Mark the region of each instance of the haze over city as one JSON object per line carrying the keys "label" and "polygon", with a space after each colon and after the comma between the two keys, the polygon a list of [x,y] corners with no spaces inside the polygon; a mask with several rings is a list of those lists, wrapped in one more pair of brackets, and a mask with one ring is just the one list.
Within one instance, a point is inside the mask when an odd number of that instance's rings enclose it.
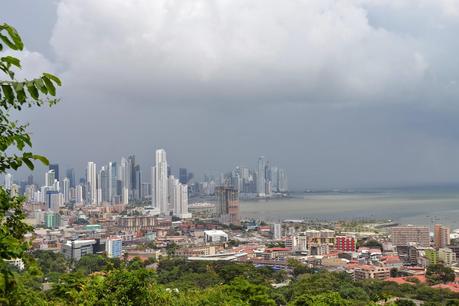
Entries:
{"label": "haze over city", "polygon": [[[58,73],[65,85],[59,93],[62,102],[51,111],[38,109],[22,112],[19,118],[32,123],[34,149],[64,167],[84,168],[89,159],[99,164],[134,153],[141,166],[152,166],[155,148],[166,148],[172,164],[190,169],[198,176],[208,172],[223,172],[237,165],[255,167],[258,156],[264,155],[287,168],[290,188],[298,190],[308,187],[374,186],[452,183],[459,181],[458,108],[458,77],[457,44],[459,5],[453,1],[270,1],[134,1],[27,1],[5,1],[2,7],[6,22],[13,24],[24,37],[27,51],[22,55],[25,76],[47,71]],[[25,18],[37,14],[41,18]]]}

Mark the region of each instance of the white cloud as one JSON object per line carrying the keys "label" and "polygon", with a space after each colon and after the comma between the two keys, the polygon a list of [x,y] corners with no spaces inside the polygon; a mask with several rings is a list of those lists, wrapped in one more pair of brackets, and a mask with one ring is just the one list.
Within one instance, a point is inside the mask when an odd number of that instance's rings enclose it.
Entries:
{"label": "white cloud", "polygon": [[228,0],[165,1],[85,0],[80,1],[62,0],[58,7],[58,17],[52,40],[58,59],[68,68],[64,76],[72,84],[92,85],[98,90],[129,97],[155,97],[174,100],[186,98],[204,99],[232,98],[236,100],[249,98],[291,100],[373,100],[403,83],[404,90],[413,90],[422,79],[429,63],[422,50],[418,49],[415,39],[370,26],[366,10],[360,1],[295,1],[261,0],[256,1]]}

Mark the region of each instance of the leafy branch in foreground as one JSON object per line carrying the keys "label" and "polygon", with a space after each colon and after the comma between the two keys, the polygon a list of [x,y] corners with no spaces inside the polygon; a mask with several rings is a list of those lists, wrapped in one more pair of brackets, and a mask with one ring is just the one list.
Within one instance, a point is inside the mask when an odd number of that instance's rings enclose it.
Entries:
{"label": "leafy branch in foreground", "polygon": [[[27,149],[32,147],[31,138],[27,130],[28,124],[22,124],[10,118],[11,110],[20,111],[25,107],[42,106],[46,104],[51,106],[58,102],[56,98],[56,87],[61,85],[60,79],[52,74],[44,73],[39,77],[29,80],[16,80],[14,71],[22,68],[20,58],[2,53],[6,51],[21,51],[25,48],[21,38],[14,28],[5,23],[0,25],[0,70],[5,74],[5,80],[0,79],[0,174],[5,173],[11,169],[16,170],[24,165],[33,170],[35,161],[39,161],[46,165],[50,162],[44,157],[31,152]],[[24,235],[33,229],[23,221],[25,217],[23,209],[24,197],[12,195],[10,191],[0,186],[0,296],[7,296],[16,283],[13,273],[5,260],[21,258],[28,245],[24,240]]]}

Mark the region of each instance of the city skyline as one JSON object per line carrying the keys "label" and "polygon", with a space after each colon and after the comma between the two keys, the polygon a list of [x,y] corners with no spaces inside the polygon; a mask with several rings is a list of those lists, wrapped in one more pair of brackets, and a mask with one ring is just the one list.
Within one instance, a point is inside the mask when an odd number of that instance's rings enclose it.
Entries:
{"label": "city skyline", "polygon": [[[16,26],[23,35],[26,48],[23,61],[25,69],[18,77],[40,71],[56,72],[65,84],[59,94],[61,100],[52,113],[29,110],[20,113],[18,119],[30,122],[33,129],[34,150],[63,165],[78,167],[90,160],[100,162],[135,152],[140,165],[148,165],[150,148],[157,144],[169,151],[169,158],[175,165],[195,169],[225,170],[234,166],[233,162],[252,164],[253,156],[265,155],[287,167],[293,190],[308,187],[349,187],[459,182],[458,94],[459,64],[454,60],[458,29],[456,5],[449,1],[402,2],[398,5],[379,1],[312,1],[287,3],[273,0],[255,2],[251,8],[244,1],[218,2],[143,2],[133,6],[124,2],[51,0],[31,1],[8,1],[4,8],[6,21]],[[24,7],[43,18],[23,18]],[[120,21],[117,6],[122,5],[125,18]],[[75,14],[83,10],[95,14]],[[104,44],[99,38],[99,33],[104,36]],[[84,139],[83,146],[75,139]],[[71,47],[77,40],[79,48]]]}

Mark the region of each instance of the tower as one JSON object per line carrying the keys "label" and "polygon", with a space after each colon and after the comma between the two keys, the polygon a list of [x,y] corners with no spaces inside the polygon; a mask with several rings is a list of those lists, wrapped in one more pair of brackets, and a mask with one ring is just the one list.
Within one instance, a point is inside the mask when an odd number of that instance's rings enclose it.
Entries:
{"label": "tower", "polygon": [[154,191],[154,195],[152,193],[152,199],[154,197],[154,206],[159,210],[160,214],[165,215],[169,215],[168,202],[168,185],[167,172],[168,166],[167,164],[166,153],[164,149],[158,149],[155,153],[155,161],[156,163],[154,169],[154,178],[152,184]]}
{"label": "tower", "polygon": [[93,162],[88,162],[87,169],[87,177],[88,195],[88,199],[87,199],[89,204],[98,204],[97,182],[97,177],[96,164]]}
{"label": "tower", "polygon": [[265,161],[263,156],[262,156],[258,159],[257,178],[257,195],[260,197],[264,197],[265,195]]}

